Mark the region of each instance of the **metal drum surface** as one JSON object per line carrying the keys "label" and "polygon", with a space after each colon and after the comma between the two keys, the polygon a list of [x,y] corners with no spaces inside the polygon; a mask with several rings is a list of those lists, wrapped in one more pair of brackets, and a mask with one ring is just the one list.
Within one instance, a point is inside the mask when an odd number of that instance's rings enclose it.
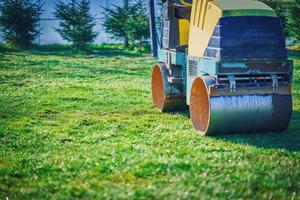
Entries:
{"label": "metal drum surface", "polygon": [[292,113],[292,99],[291,95],[281,95],[277,94],[259,95],[228,96],[216,96],[210,97],[205,82],[200,78],[193,84],[191,96],[191,104],[190,109],[192,121],[195,128],[203,134],[211,135],[224,134],[249,133],[270,132],[280,132],[286,130],[290,122]]}
{"label": "metal drum surface", "polygon": [[158,64],[153,67],[152,74],[152,97],[154,106],[162,112],[168,112],[185,110],[187,109],[186,102],[186,98],[182,93],[176,86],[178,86],[174,84],[170,84],[168,81],[168,71],[165,65],[163,64]]}

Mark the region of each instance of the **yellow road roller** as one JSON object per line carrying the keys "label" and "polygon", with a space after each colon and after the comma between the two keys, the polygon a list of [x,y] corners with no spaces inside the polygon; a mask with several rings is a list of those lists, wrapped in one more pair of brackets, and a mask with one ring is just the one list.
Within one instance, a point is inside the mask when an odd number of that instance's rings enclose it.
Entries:
{"label": "yellow road roller", "polygon": [[[158,62],[152,69],[152,92],[153,102],[156,108],[163,112],[167,112],[184,110],[189,108],[192,122],[195,129],[204,135],[251,133],[266,132],[281,132],[287,129],[291,119],[292,111],[292,102],[291,87],[293,68],[293,62],[289,60],[281,21],[272,9],[260,1],[252,0],[162,0],[163,6],[161,13],[154,6],[154,0],[149,0],[150,10],[151,39],[153,56],[157,58]],[[160,26],[156,22],[155,13],[160,13]]]}

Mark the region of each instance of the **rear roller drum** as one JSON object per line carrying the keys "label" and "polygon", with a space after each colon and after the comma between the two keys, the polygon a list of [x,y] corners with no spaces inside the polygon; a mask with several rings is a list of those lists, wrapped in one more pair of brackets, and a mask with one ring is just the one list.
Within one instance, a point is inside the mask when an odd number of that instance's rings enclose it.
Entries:
{"label": "rear roller drum", "polygon": [[230,96],[210,96],[208,89],[209,82],[202,78],[196,78],[191,89],[190,109],[190,113],[193,125],[201,134],[206,135],[227,134],[248,133],[271,132],[281,132],[287,129],[291,119],[292,109],[292,100],[291,95],[276,94],[256,95]]}
{"label": "rear roller drum", "polygon": [[169,74],[168,70],[164,64],[158,64],[153,67],[152,76],[152,94],[153,102],[156,108],[163,112],[179,111],[188,109],[187,108],[186,103],[186,99],[181,90],[182,88],[182,83],[181,85],[177,84],[171,84],[168,82],[168,78]]}

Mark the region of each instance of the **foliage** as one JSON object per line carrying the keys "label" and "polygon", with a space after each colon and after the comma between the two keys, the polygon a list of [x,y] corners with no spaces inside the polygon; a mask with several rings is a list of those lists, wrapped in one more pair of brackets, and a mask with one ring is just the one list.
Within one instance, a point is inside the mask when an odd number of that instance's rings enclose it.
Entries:
{"label": "foliage", "polygon": [[147,9],[142,0],[138,0],[133,6],[133,11],[131,14],[130,18],[127,23],[126,26],[127,24],[128,33],[130,41],[132,41],[134,44],[137,40],[140,48],[143,46],[143,43],[147,38],[148,40],[150,32],[149,27],[149,18],[147,14]]}
{"label": "foliage", "polygon": [[287,8],[286,17],[287,15],[287,26],[291,37],[295,39],[296,40],[300,40],[300,0],[294,0],[294,2],[289,4],[289,5]]}
{"label": "foliage", "polygon": [[107,33],[110,33],[114,39],[123,39],[124,41],[124,46],[127,47],[129,46],[129,36],[126,24],[130,19],[130,15],[133,11],[131,6],[129,6],[129,0],[123,0],[123,2],[122,6],[120,6],[112,5],[113,8],[103,8],[105,12],[106,17],[103,25]]}
{"label": "foliage", "polygon": [[95,25],[94,18],[90,12],[90,0],[74,0],[66,2],[61,0],[57,0],[56,4],[56,8],[55,15],[60,21],[59,26],[61,27],[56,30],[61,35],[63,39],[67,40],[68,42],[72,42],[73,46],[80,49],[85,48],[89,44],[93,42],[96,37],[97,37],[98,33],[94,32],[93,29]]}
{"label": "foliage", "polygon": [[293,119],[289,128],[284,134],[271,133],[244,135],[233,135],[214,137],[201,137],[193,128],[187,113],[163,114],[154,109],[151,100],[150,80],[151,66],[156,62],[147,56],[122,49],[118,46],[107,46],[93,47],[94,55],[72,55],[73,50],[68,47],[43,47],[38,51],[12,52],[2,52],[0,59],[0,199],[233,199],[298,199],[300,192],[300,83],[300,57],[295,57],[294,82],[293,81],[294,108]]}
{"label": "foliage", "polygon": [[42,4],[40,0],[0,0],[0,24],[2,27],[3,35],[6,42],[11,44],[15,46],[19,46],[23,47],[28,46],[39,36],[41,31],[39,25],[40,17],[42,13]]}
{"label": "foliage", "polygon": [[111,8],[104,8],[106,17],[103,25],[104,25],[106,32],[110,33],[113,38],[119,39],[123,39],[124,43],[124,46],[128,47],[130,43],[135,44],[137,41],[141,47],[145,40],[149,38],[149,21],[145,7],[144,3],[140,0],[132,3],[128,0],[124,0],[121,6],[112,5],[114,6]]}

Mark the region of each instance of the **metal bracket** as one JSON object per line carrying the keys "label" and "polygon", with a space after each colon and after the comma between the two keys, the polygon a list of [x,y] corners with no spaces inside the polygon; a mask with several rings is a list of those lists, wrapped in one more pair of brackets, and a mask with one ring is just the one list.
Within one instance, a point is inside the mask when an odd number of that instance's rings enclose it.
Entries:
{"label": "metal bracket", "polygon": [[278,80],[278,79],[277,75],[271,75],[272,80],[273,84],[273,91],[276,91],[277,90],[279,85]]}
{"label": "metal bracket", "polygon": [[172,56],[170,51],[167,51],[166,55],[167,53],[167,64],[166,64],[168,69],[170,70],[171,68],[172,60]]}
{"label": "metal bracket", "polygon": [[235,76],[233,75],[229,75],[228,77],[230,85],[230,90],[231,92],[235,92],[236,90],[236,83]]}

